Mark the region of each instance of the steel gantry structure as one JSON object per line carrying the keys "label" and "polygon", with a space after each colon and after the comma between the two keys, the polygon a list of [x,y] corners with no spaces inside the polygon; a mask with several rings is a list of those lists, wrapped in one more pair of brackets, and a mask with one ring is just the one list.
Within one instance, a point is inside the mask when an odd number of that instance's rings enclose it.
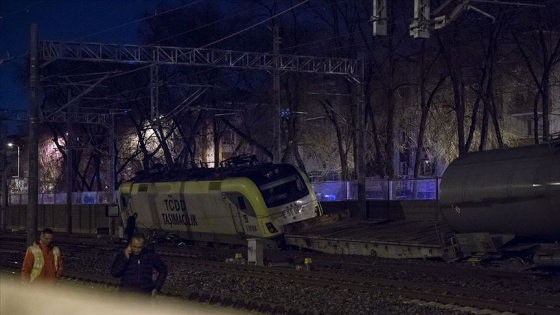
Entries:
{"label": "steel gantry structure", "polygon": [[358,60],[354,59],[331,58],[272,54],[266,53],[244,52],[203,48],[193,48],[129,45],[51,41],[41,41],[39,50],[41,59],[46,61],[59,59],[64,60],[92,61],[97,62],[112,62],[130,64],[145,64],[150,65],[151,93],[151,118],[153,122],[160,117],[158,97],[157,99],[159,85],[158,78],[158,65],[201,66],[221,67],[271,71],[298,72],[324,74],[347,75],[358,80]]}
{"label": "steel gantry structure", "polygon": [[[151,117],[154,122],[164,116],[159,112],[158,91],[159,86],[158,77],[158,66],[163,65],[190,66],[198,66],[261,70],[273,73],[294,72],[333,75],[343,75],[358,84],[357,93],[358,116],[356,129],[359,144],[356,150],[357,161],[356,166],[358,185],[358,197],[361,211],[365,214],[365,174],[364,129],[365,125],[363,80],[364,75],[363,58],[355,59],[303,56],[295,55],[280,55],[277,50],[273,53],[242,52],[238,51],[203,48],[192,48],[134,45],[72,42],[44,40],[36,41],[36,63],[30,62],[30,67],[35,69],[56,60],[66,60],[141,65],[150,66],[151,112]],[[65,104],[61,108],[49,114],[45,113],[40,117],[51,119],[67,119],[74,116],[75,122],[86,120],[104,122],[108,114],[100,113],[80,114],[63,111]],[[281,150],[280,145],[280,114],[279,101],[276,101],[274,111],[274,128],[273,133],[275,162]],[[30,79],[30,90],[34,90],[40,84]],[[32,27],[31,39],[37,38],[36,29]],[[37,213],[37,204],[27,208]],[[31,149],[29,159],[38,159],[37,155],[33,156]],[[38,105],[31,95],[32,107]],[[30,108],[30,118],[36,109]],[[32,62],[34,55],[33,50],[30,54]],[[30,133],[33,126],[30,122]]]}
{"label": "steel gantry structure", "polygon": [[[39,57],[45,61],[57,59],[106,62],[158,64],[193,66],[210,66],[262,70],[276,70],[325,74],[332,74],[358,76],[358,59],[353,59],[284,55],[275,56],[269,53],[244,52],[203,48],[193,48],[171,47],[88,43],[53,41],[40,41]],[[278,58],[278,65],[276,66],[275,58]]]}
{"label": "steel gantry structure", "polygon": [[[505,5],[539,7],[546,7],[542,4],[523,2],[519,0],[514,1],[496,0],[444,0],[435,10],[431,10],[431,0],[414,0],[414,17],[409,26],[409,34],[415,38],[429,38],[432,32],[445,27],[456,21],[465,11],[472,10],[490,19],[495,23],[495,18],[490,14],[476,7],[473,3],[486,3],[496,5]],[[387,14],[388,10],[387,5],[389,1],[385,0],[373,0],[373,12],[370,20],[373,27],[373,36],[385,36],[389,34],[387,32],[388,18]]]}

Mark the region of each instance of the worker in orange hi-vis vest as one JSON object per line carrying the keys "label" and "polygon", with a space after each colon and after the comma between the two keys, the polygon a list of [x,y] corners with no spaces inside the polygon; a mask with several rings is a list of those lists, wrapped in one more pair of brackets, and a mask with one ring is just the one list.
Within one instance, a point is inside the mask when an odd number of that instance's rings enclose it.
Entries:
{"label": "worker in orange hi-vis vest", "polygon": [[60,249],[52,244],[53,236],[53,230],[49,228],[46,228],[42,230],[39,243],[35,243],[27,249],[22,266],[22,283],[33,283],[56,284],[59,278],[61,277],[63,269],[63,262],[60,256]]}

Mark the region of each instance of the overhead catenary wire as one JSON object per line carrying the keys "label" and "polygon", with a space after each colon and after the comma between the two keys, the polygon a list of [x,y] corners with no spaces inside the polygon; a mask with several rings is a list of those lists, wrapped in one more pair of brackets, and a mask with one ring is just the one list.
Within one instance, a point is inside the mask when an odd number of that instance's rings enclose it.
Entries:
{"label": "overhead catenary wire", "polygon": [[[201,0],[164,11],[155,15],[137,19],[120,25],[79,37],[71,41],[75,41],[86,38],[112,30],[118,29],[118,28],[163,15],[191,5],[203,2],[208,0]],[[317,42],[326,41],[354,34],[359,34],[360,30],[352,33],[345,33],[334,37],[322,39],[312,42],[295,45],[281,48],[283,50],[291,49],[308,45],[312,45]],[[266,21],[262,21],[252,25],[240,31],[223,38],[215,42],[222,41],[254,27]],[[166,40],[187,33],[183,32],[181,33],[172,35],[162,40]],[[343,2],[347,2],[348,0],[337,2],[328,4],[327,6],[332,6]],[[214,22],[195,28],[200,29],[212,24],[216,24],[217,22]],[[346,48],[363,44],[363,41],[350,46],[346,46]],[[408,35],[397,36],[393,35],[393,39],[397,39]],[[298,5],[296,5],[276,15],[281,14],[286,11],[293,9]],[[467,28],[463,28],[458,31],[472,31]],[[515,8],[510,11],[523,10],[523,8]],[[16,56],[17,57],[27,56],[27,53]],[[389,23],[389,25],[395,25],[398,23]],[[219,21],[220,22],[230,18],[226,18]],[[213,42],[204,46],[203,47],[213,44]],[[274,17],[270,17],[266,19],[269,20]],[[400,23],[407,23],[406,22],[397,22]],[[555,2],[551,0],[548,2]],[[247,12],[245,11],[241,13]]]}
{"label": "overhead catenary wire", "polygon": [[[177,10],[181,9],[197,4],[207,1],[208,0],[199,0],[194,2],[189,3],[167,10],[158,13],[152,16],[149,16],[133,20],[133,21],[121,24],[120,25],[108,28],[101,31],[95,32],[76,38],[70,41],[78,41],[82,39],[97,35],[120,28],[129,25],[137,23],[154,17],[159,16],[173,12]],[[0,93],[6,93],[24,90],[27,89],[24,87],[7,90],[1,90],[0,88]],[[25,53],[14,56],[13,59],[21,58],[30,55],[26,51]],[[28,11],[30,7],[27,8],[11,12],[10,15],[18,13],[24,11]],[[42,1],[33,5],[33,7],[37,6],[48,1]]]}
{"label": "overhead catenary wire", "polygon": [[201,48],[205,48],[227,39],[233,37],[242,33],[246,31],[262,24],[271,20],[304,4],[308,2],[310,0],[305,0],[301,2],[272,16],[252,25],[232,34],[229,35],[220,39],[207,44],[203,46],[201,46]]}
{"label": "overhead catenary wire", "polygon": [[[152,18],[159,17],[164,14],[170,13],[192,5],[207,1],[208,0],[201,0],[176,7],[153,15],[141,18],[125,23],[99,31],[95,32],[76,38],[70,41],[78,41],[82,39],[90,37],[110,31],[129,25],[133,24]],[[205,47],[239,34],[257,26],[271,19],[295,8],[305,3],[310,0],[306,0],[262,21],[254,24],[242,30],[211,43],[207,44],[201,47]],[[325,41],[354,34],[359,34],[360,30],[352,33],[345,33],[338,36],[318,40],[313,42],[295,45],[281,48],[283,50],[310,45],[320,41]],[[224,19],[201,26],[200,26],[195,29],[200,29],[226,20],[232,17],[229,17]],[[183,35],[191,30],[181,33],[172,35],[162,40],[152,43],[154,44],[158,42],[182,35]],[[524,7],[517,7],[503,12],[514,11],[520,11],[524,10]],[[389,22],[389,26],[405,23],[408,23],[408,20],[401,22]],[[348,0],[340,1],[327,4],[327,6],[331,6],[348,1]],[[468,28],[463,28],[457,31],[460,32],[468,32],[473,30]],[[15,56],[15,58],[28,55],[28,53],[25,53]],[[545,3],[554,3],[554,0],[548,0],[542,5],[548,5]],[[398,36],[397,34],[397,39],[401,37],[409,37],[409,35],[404,35]],[[357,46],[363,44],[363,42],[352,45]],[[35,5],[37,5],[47,1],[43,1]],[[535,16],[537,13],[533,13]],[[473,26],[473,28],[479,26]],[[246,11],[240,12],[245,13]]]}
{"label": "overhead catenary wire", "polygon": [[[354,34],[360,34],[360,30],[352,33],[345,33],[334,37],[322,39],[309,43],[298,44],[293,46],[283,47],[282,50],[293,49],[293,48],[302,47],[308,45],[312,45],[318,42],[323,42],[342,37],[347,36]],[[348,45],[341,47],[336,47],[332,49],[328,50],[322,50],[323,53],[336,50],[354,47],[366,43],[366,41],[356,42],[356,43],[352,45]],[[89,35],[82,36],[81,38],[85,38],[111,30],[118,28],[120,26],[116,26],[105,30],[93,33]],[[243,31],[247,30],[256,26],[257,24],[248,27],[243,30],[227,36],[215,42],[221,41],[236,35]],[[174,11],[182,7],[189,5],[193,5],[193,2],[188,4],[180,7],[165,11],[155,16],[159,16],[166,13]],[[136,22],[143,21],[153,16],[150,16],[130,22],[122,24],[121,26],[130,24]],[[171,37],[175,36],[179,36],[181,34],[176,34],[171,36]],[[515,10],[521,10],[521,8],[516,8]],[[198,1],[194,4],[202,2],[203,1]],[[220,20],[221,21],[225,20],[228,18]],[[407,36],[409,35],[400,35],[402,36]],[[262,21],[258,23],[264,23]],[[212,25],[217,22],[213,22]],[[245,10],[241,13],[246,12]],[[196,29],[201,28],[200,26]],[[209,70],[203,70],[206,71],[211,71]],[[123,75],[127,73],[122,73]],[[397,38],[400,36],[396,36]],[[395,36],[392,37],[395,38]]]}

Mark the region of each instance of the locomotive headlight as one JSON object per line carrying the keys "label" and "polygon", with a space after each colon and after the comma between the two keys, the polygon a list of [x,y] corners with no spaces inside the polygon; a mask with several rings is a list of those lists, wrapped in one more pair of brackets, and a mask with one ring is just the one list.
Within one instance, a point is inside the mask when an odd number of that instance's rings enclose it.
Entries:
{"label": "locomotive headlight", "polygon": [[272,233],[277,233],[278,231],[271,222],[267,222],[269,223],[266,223],[266,226],[269,232]]}
{"label": "locomotive headlight", "polygon": [[299,213],[303,212],[303,207],[304,209],[303,202],[304,201],[299,200],[297,201],[296,202],[296,212]]}

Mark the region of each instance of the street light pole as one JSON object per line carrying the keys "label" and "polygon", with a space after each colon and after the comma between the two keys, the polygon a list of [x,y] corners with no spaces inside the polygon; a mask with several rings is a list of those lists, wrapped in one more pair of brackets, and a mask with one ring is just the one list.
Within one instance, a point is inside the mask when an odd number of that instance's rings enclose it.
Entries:
{"label": "street light pole", "polygon": [[12,143],[11,143],[6,144],[10,147],[16,146],[17,148],[17,176],[14,176],[18,178],[20,177],[20,146]]}
{"label": "street light pole", "polygon": [[28,153],[28,192],[27,215],[26,225],[27,231],[27,246],[31,246],[38,236],[38,189],[39,185],[38,180],[38,139],[40,123],[40,118],[39,107],[37,97],[37,91],[40,83],[39,82],[38,68],[39,64],[38,51],[38,33],[36,24],[32,24],[30,34],[30,46],[29,53],[30,59],[29,64],[30,68],[29,85],[28,128],[29,128],[27,149]]}
{"label": "street light pole", "polygon": [[8,214],[7,215],[8,209],[8,192],[7,173],[7,169],[8,165],[7,160],[7,155],[5,150],[0,150],[0,163],[1,161],[0,169],[2,169],[1,176],[1,182],[2,204],[1,227],[3,231],[7,228]]}

